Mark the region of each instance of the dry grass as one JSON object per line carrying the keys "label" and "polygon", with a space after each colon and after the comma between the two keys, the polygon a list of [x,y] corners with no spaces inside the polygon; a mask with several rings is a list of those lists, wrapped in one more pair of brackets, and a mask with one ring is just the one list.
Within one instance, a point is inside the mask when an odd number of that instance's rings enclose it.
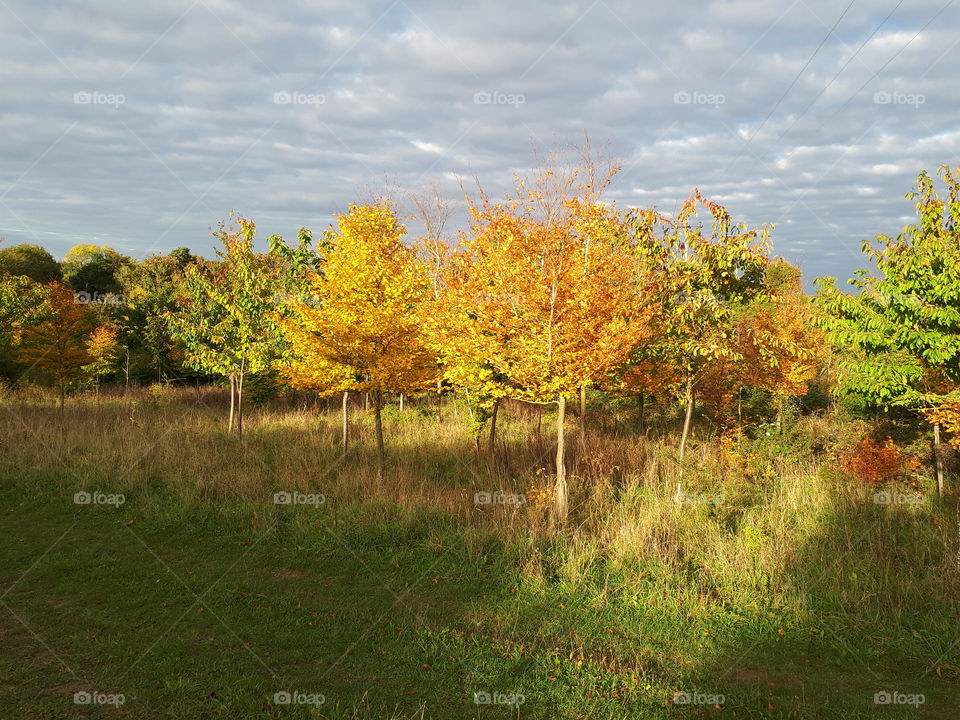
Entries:
{"label": "dry grass", "polygon": [[[440,422],[433,398],[384,413],[390,465],[384,481],[376,480],[371,419],[358,404],[351,410],[354,442],[346,458],[339,455],[339,415],[336,404],[277,402],[249,413],[243,441],[224,432],[224,393],[213,388],[196,391],[154,387],[125,396],[107,393],[72,400],[61,417],[39,390],[6,396],[1,407],[7,416],[0,433],[4,475],[43,491],[102,490],[149,498],[159,511],[174,512],[176,507],[238,508],[258,528],[275,522],[278,509],[271,501],[274,491],[323,493],[336,523],[358,515],[400,536],[406,527],[420,526],[428,541],[442,545],[444,533],[457,532],[483,553],[491,536],[516,555],[533,583],[547,578],[571,588],[654,581],[698,607],[720,602],[789,608],[800,620],[816,606],[900,615],[945,601],[958,591],[956,522],[926,494],[920,505],[878,506],[867,488],[838,475],[830,452],[808,451],[843,433],[823,418],[800,419],[791,430],[798,453],[776,447],[790,438],[740,439],[737,447],[707,439],[694,447],[682,477],[668,425],[644,434],[630,429],[630,411],[593,410],[597,431],[582,438],[571,420],[571,519],[559,542],[547,519],[552,453],[547,418],[539,435],[534,413],[503,412],[495,467],[466,431],[466,408],[447,399]],[[475,492],[524,494],[525,504],[477,505]],[[296,512],[288,524],[310,531],[310,512]]]}

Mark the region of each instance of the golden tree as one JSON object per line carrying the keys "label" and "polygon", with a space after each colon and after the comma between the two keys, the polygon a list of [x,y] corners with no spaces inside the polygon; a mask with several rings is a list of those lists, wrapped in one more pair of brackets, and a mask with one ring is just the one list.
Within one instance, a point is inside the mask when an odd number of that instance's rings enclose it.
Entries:
{"label": "golden tree", "polygon": [[431,291],[428,275],[413,251],[403,244],[405,229],[390,203],[381,201],[366,205],[352,205],[347,213],[338,215],[337,229],[328,234],[322,269],[309,279],[309,293],[316,301],[291,303],[289,317],[278,318],[293,355],[283,370],[294,387],[314,389],[323,394],[355,390],[371,392],[375,415],[378,479],[383,477],[384,455],[382,413],[385,392],[410,392],[429,387],[436,376],[436,358],[426,349],[421,310]]}
{"label": "golden tree", "polygon": [[564,464],[564,427],[566,398],[624,361],[631,349],[646,337],[651,310],[645,290],[647,278],[639,277],[630,258],[619,213],[597,201],[596,185],[589,180],[560,199],[544,192],[553,171],[545,170],[530,187],[518,180],[515,196],[496,205],[481,195],[481,202],[471,204],[472,228],[449,264],[445,284],[445,312],[438,321],[446,339],[444,360],[447,371],[459,381],[495,397],[506,396],[538,403],[558,404],[555,500],[555,515],[561,519],[567,514],[567,485]]}

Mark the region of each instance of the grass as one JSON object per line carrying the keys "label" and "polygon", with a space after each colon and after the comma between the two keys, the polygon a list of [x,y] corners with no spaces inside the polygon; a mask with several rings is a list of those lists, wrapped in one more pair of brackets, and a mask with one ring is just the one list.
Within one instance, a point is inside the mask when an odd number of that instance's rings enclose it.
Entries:
{"label": "grass", "polygon": [[[73,399],[61,417],[44,395],[8,394],[0,406],[0,530],[5,540],[0,568],[0,718],[516,718],[954,718],[960,703],[960,628],[956,501],[932,499],[924,479],[890,489],[923,499],[917,504],[877,505],[871,492],[838,472],[831,450],[859,439],[863,425],[841,416],[794,418],[782,432],[762,428],[732,445],[712,437],[705,423],[686,467],[678,504],[674,429],[668,416],[641,433],[629,408],[595,407],[592,430],[582,444],[572,432],[571,523],[557,531],[547,521],[551,443],[521,411],[504,413],[497,469],[491,468],[466,433],[465,409],[448,401],[439,422],[432,401],[387,413],[388,474],[377,482],[370,446],[371,422],[358,407],[352,413],[357,439],[344,460],[339,458],[337,411],[277,401],[250,414],[243,442],[223,433],[222,394],[157,388],[126,398],[106,394]],[[77,491],[124,494],[120,506],[74,504]],[[498,491],[527,497],[522,505],[477,505],[473,494]],[[276,505],[277,491],[323,494],[321,505]],[[875,705],[875,693],[923,694],[922,705]],[[77,705],[75,692],[124,695],[121,705]],[[675,704],[676,692],[722,697],[720,704]],[[280,704],[274,694],[287,690],[323,704]],[[477,695],[518,702],[477,705]]]}

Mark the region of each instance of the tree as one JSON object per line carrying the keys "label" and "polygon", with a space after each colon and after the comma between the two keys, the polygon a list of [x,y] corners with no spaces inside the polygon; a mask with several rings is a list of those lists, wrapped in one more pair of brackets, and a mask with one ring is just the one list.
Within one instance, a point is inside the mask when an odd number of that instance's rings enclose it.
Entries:
{"label": "tree", "polygon": [[6,274],[12,276],[25,276],[38,283],[47,283],[61,280],[62,275],[60,265],[46,249],[35,245],[21,244],[6,248],[0,249],[0,276]]}
{"label": "tree", "polygon": [[150,375],[162,381],[166,372],[183,373],[184,369],[174,351],[175,344],[171,334],[169,314],[177,308],[177,292],[184,285],[185,269],[197,259],[187,249],[181,248],[166,255],[152,255],[140,262],[125,264],[118,273],[121,295],[118,303],[107,305],[118,327],[118,339],[126,353],[125,374],[128,385],[131,377],[144,379]]}
{"label": "tree", "polygon": [[230,408],[228,432],[232,432],[235,419],[238,433],[242,438],[243,424],[243,381],[249,374],[265,371],[279,355],[281,338],[273,314],[278,283],[277,261],[273,256],[256,253],[253,248],[255,223],[237,216],[235,226],[227,227],[222,221],[214,235],[224,247],[217,252],[220,262],[192,264],[185,271],[183,292],[174,311],[167,314],[174,338],[183,345],[187,365],[201,371],[222,375],[228,379],[230,387]]}
{"label": "tree", "polygon": [[61,284],[54,284],[49,287],[48,294],[49,315],[42,321],[24,329],[17,345],[19,361],[29,366],[28,371],[38,374],[58,389],[60,409],[63,409],[67,391],[88,377],[88,366],[94,361],[88,349],[88,344],[96,325],[93,315],[86,306],[77,304],[72,290]]}
{"label": "tree", "polygon": [[[656,267],[664,280],[659,300],[663,309],[657,317],[657,342],[639,346],[633,361],[653,360],[668,357],[683,378],[682,399],[685,411],[679,450],[679,462],[683,460],[696,401],[698,386],[710,365],[721,358],[736,359],[738,355],[733,344],[734,317],[751,300],[761,294],[769,257],[768,227],[750,229],[743,223],[736,224],[724,207],[704,197],[695,189],[672,221],[658,217],[665,230],[659,234],[649,231],[650,217],[641,218],[643,226],[635,232],[641,241],[638,252]],[[710,229],[706,230],[698,220],[700,213],[705,211],[711,217]]]}
{"label": "tree", "polygon": [[731,417],[735,397],[737,422],[742,422],[741,397],[744,389],[760,390],[770,395],[777,410],[778,423],[786,399],[807,393],[809,381],[816,376],[825,348],[823,333],[818,326],[821,313],[801,288],[799,269],[778,258],[767,267],[763,283],[763,291],[732,314],[732,354],[717,357],[705,368],[701,394],[716,413],[726,419]]}
{"label": "tree", "polygon": [[347,212],[337,216],[337,228],[326,235],[327,248],[321,270],[310,275],[309,289],[316,302],[295,301],[289,305],[289,317],[276,316],[291,347],[291,359],[283,370],[294,386],[329,394],[354,390],[372,393],[376,430],[378,479],[383,477],[385,460],[382,419],[385,392],[406,393],[429,387],[436,377],[436,357],[426,347],[421,310],[430,293],[429,278],[414,252],[403,244],[405,229],[388,201],[380,201],[366,205],[351,205]]}
{"label": "tree", "polygon": [[91,244],[80,244],[70,248],[63,261],[63,281],[77,292],[84,293],[92,299],[108,294],[114,294],[120,291],[119,273],[124,266],[131,263],[131,259],[106,246],[99,246]]}
{"label": "tree", "polygon": [[[849,295],[837,289],[834,278],[818,278],[818,301],[828,314],[824,321],[828,338],[840,349],[840,392],[879,407],[904,407],[920,411],[948,407],[960,401],[960,228],[960,182],[948,166],[942,166],[938,172],[949,194],[945,200],[935,191],[933,179],[924,171],[919,174],[915,188],[905,197],[914,200],[918,223],[907,226],[894,238],[881,234],[863,243],[863,251],[876,269],[859,271],[848,283],[859,291]],[[932,413],[938,493],[943,494],[943,476],[939,458],[940,425],[938,413]]]}
{"label": "tree", "polygon": [[83,371],[96,382],[102,377],[109,375],[116,370],[116,366],[120,356],[121,347],[117,340],[117,329],[106,326],[100,326],[92,332],[86,342],[86,351],[91,361],[83,367]]}
{"label": "tree", "polygon": [[480,202],[471,204],[472,228],[451,260],[445,283],[445,366],[489,395],[558,404],[555,514],[561,520],[567,515],[564,427],[566,399],[595,378],[605,375],[649,334],[649,277],[638,275],[626,248],[624,228],[616,209],[599,203],[599,194],[606,182],[582,176],[575,170],[557,185],[552,170],[541,170],[530,186],[518,179],[515,195],[503,203],[493,204],[481,194]]}

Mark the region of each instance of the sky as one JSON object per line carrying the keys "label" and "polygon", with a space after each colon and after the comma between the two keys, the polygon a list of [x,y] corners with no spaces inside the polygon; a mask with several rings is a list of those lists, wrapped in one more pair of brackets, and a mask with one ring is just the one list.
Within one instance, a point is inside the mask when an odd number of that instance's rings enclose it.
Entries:
{"label": "sky", "polygon": [[944,0],[728,0],[676,3],[606,0],[455,3],[441,0],[242,2],[227,0],[0,0],[0,234],[6,246],[34,242],[60,258],[75,243],[97,243],[138,258],[184,246],[210,256],[212,227],[233,210],[256,220],[259,239],[276,233],[292,239],[301,225],[321,232],[351,203],[389,192],[403,204],[407,193],[435,185],[460,211],[476,177],[492,197],[508,192],[514,173],[523,173],[550,150],[590,139],[593,148],[622,166],[606,197],[621,207],[654,207],[672,213],[695,186],[748,224],[772,223],[775,252],[800,266],[807,281],[822,274],[845,278],[864,263],[860,243],[880,232],[894,234],[913,219],[912,203],[904,198],[920,170],[960,164],[955,68],[960,58],[960,6]]}

